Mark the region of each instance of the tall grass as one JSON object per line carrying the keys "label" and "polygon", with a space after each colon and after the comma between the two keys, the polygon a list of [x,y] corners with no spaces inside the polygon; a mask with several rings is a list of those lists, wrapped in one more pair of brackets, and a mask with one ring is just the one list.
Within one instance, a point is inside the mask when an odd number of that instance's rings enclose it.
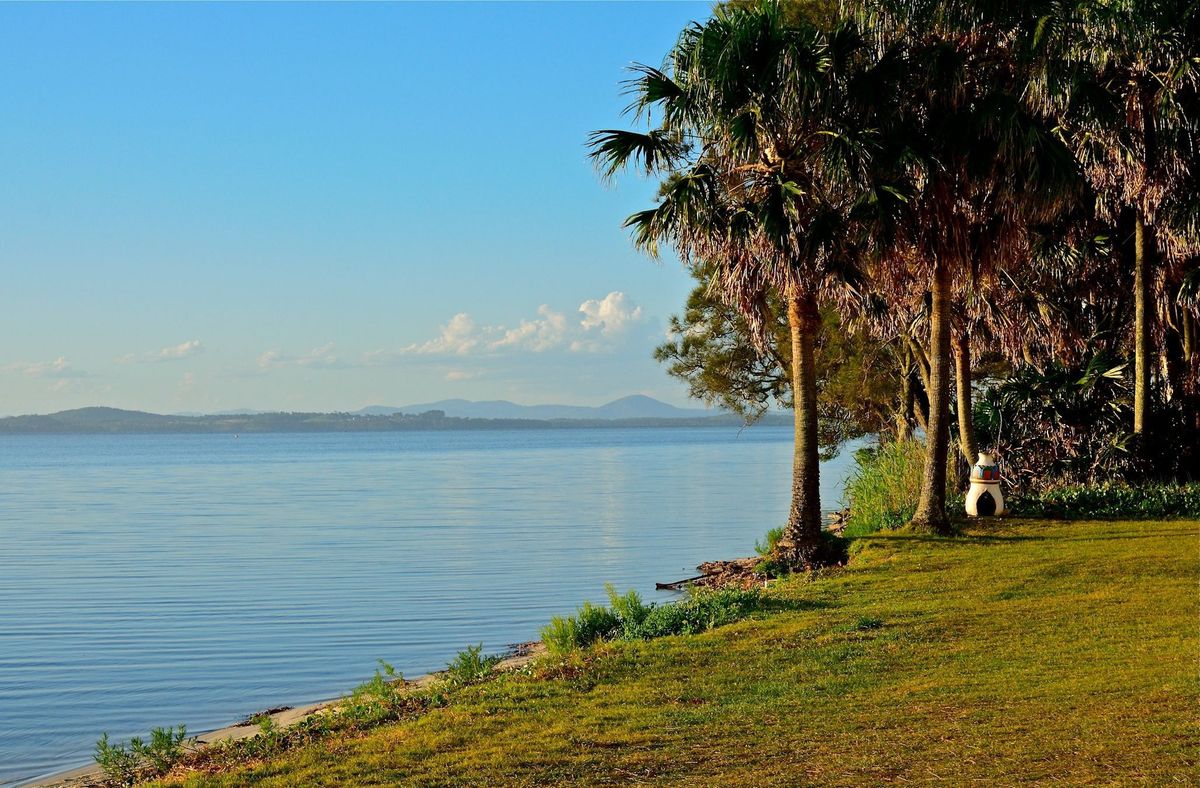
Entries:
{"label": "tall grass", "polygon": [[923,478],[925,446],[915,439],[859,449],[855,454],[856,468],[846,483],[846,493],[850,508],[850,519],[844,532],[845,536],[860,536],[905,525],[914,515]]}
{"label": "tall grass", "polygon": [[[844,532],[844,536],[853,537],[901,527],[909,523],[915,513],[923,481],[926,452],[924,443],[911,439],[858,450],[855,455],[856,469],[847,482],[845,490],[850,510],[850,519]],[[961,500],[955,467],[959,454],[954,445],[948,455],[947,486],[947,508],[951,513],[955,509],[961,510]]]}

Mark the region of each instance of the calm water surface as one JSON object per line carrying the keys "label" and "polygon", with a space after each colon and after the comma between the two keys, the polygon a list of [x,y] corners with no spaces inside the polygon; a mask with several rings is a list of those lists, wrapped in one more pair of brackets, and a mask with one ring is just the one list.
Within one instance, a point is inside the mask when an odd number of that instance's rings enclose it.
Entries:
{"label": "calm water surface", "polygon": [[[121,740],[160,725],[186,723],[191,732],[219,727],[262,708],[335,696],[371,674],[379,657],[411,676],[439,669],[463,646],[482,641],[488,651],[535,638],[542,623],[588,598],[600,601],[605,581],[658,598],[653,583],[685,577],[703,560],[749,554],[757,537],[786,518],[791,433],[786,427],[420,433],[145,436],[0,436],[0,784],[88,762],[92,745],[102,730]],[[827,509],[838,504],[849,458],[823,465],[822,496]]]}

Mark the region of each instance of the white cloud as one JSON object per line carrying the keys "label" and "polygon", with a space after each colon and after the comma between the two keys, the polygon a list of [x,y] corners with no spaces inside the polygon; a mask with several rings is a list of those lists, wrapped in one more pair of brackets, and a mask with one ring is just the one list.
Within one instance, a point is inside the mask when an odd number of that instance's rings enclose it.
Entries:
{"label": "white cloud", "polygon": [[179,344],[163,347],[159,351],[142,354],[129,353],[118,357],[114,360],[119,364],[142,363],[151,363],[181,360],[203,352],[204,348],[203,343],[198,339],[192,339]]}
{"label": "white cloud", "polygon": [[64,356],[60,356],[53,361],[39,362],[16,362],[3,367],[4,371],[20,374],[35,378],[63,379],[84,377],[87,373],[74,369]]}
{"label": "white cloud", "polygon": [[539,318],[531,320],[522,320],[517,327],[505,330],[503,336],[489,345],[494,349],[508,347],[523,348],[536,352],[540,352],[551,349],[562,344],[566,339],[569,329],[567,318],[565,314],[552,310],[548,305],[542,304],[538,309]]}
{"label": "white cloud", "polygon": [[258,359],[258,366],[264,369],[290,366],[310,368],[332,368],[345,366],[334,352],[334,343],[331,342],[313,349],[306,354],[296,355],[286,354],[279,350],[270,350],[261,354]]}
{"label": "white cloud", "polygon": [[642,308],[631,303],[625,292],[613,291],[602,299],[590,299],[583,302],[577,310],[581,316],[577,321],[545,304],[538,306],[536,318],[520,320],[516,326],[479,326],[469,313],[460,312],[441,328],[438,336],[423,343],[414,343],[398,349],[382,349],[363,353],[360,362],[367,367],[394,363],[409,355],[438,355],[463,356],[487,351],[494,352],[524,351],[538,353],[560,348],[574,352],[595,352],[606,348],[631,325],[642,319]]}
{"label": "white cloud", "polygon": [[196,354],[202,352],[203,346],[199,339],[194,339],[175,345],[162,348],[155,356],[156,360],[162,361],[182,359]]}
{"label": "white cloud", "polygon": [[601,300],[591,299],[581,303],[578,311],[584,315],[580,326],[585,330],[599,329],[602,334],[609,335],[620,333],[630,324],[639,321],[642,316],[641,306],[635,306],[630,303],[625,293],[618,291],[612,291]]}
{"label": "white cloud", "polygon": [[445,375],[445,380],[451,382],[469,380],[478,377],[480,373],[476,371],[457,369],[451,369]]}
{"label": "white cloud", "polygon": [[409,346],[404,352],[423,354],[440,353],[464,355],[478,345],[480,340],[475,322],[467,312],[455,314],[448,324],[442,327],[440,336],[422,344]]}

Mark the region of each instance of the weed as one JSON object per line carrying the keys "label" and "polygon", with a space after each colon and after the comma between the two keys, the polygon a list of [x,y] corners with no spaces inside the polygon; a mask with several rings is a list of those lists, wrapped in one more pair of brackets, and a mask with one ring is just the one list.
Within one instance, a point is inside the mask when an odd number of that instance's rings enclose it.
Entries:
{"label": "weed", "polygon": [[135,784],[138,774],[141,760],[137,753],[132,751],[122,744],[112,744],[109,740],[108,734],[104,733],[97,742],[94,749],[94,760],[99,766],[106,779],[111,783],[123,786],[129,786]]}
{"label": "weed", "polygon": [[762,540],[757,540],[755,546],[755,551],[760,557],[769,558],[775,554],[778,543],[782,538],[784,530],[782,526],[769,529]]}
{"label": "weed", "polygon": [[605,608],[585,602],[574,617],[554,617],[542,631],[543,640],[552,654],[561,655],[601,640],[641,640],[669,635],[698,633],[742,618],[759,605],[759,592],[736,589],[697,590],[684,600],[664,605],[645,604],[634,590],[620,596],[610,584],[607,588],[611,608]]}
{"label": "weed", "polygon": [[453,683],[461,685],[473,683],[483,679],[490,675],[495,665],[500,661],[500,657],[495,655],[487,656],[482,655],[483,644],[479,643],[460,651],[447,667],[448,678]]}
{"label": "weed", "polygon": [[142,775],[155,776],[166,773],[182,758],[184,751],[183,745],[186,738],[186,727],[182,725],[176,727],[152,728],[149,742],[137,737],[131,738],[128,745],[111,743],[106,732],[97,742],[94,749],[94,758],[108,782],[120,785],[133,785]]}

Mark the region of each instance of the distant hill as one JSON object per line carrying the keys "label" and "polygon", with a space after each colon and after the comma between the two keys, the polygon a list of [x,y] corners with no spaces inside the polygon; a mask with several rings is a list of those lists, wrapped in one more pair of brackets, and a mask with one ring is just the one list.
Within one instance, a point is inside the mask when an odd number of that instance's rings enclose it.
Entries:
{"label": "distant hill", "polygon": [[690,419],[717,416],[718,412],[702,409],[688,409],[676,407],[644,395],[630,395],[596,407],[547,404],[543,405],[521,405],[504,400],[476,401],[453,399],[397,407],[385,406],[370,406],[355,412],[359,415],[385,416],[400,413],[414,414],[441,410],[447,417],[482,419],[529,419],[540,420],[563,419],[595,419],[612,420],[646,418],[664,419],[681,418]]}
{"label": "distant hill", "polygon": [[[372,432],[422,430],[575,429],[625,427],[685,427],[738,426],[742,420],[734,414],[675,408],[649,398],[626,398],[598,408],[573,408],[563,411],[566,406],[534,406],[515,412],[524,413],[573,414],[568,416],[499,418],[449,415],[437,402],[426,406],[410,406],[412,410],[428,408],[420,412],[346,413],[267,412],[242,414],[164,415],[105,407],[90,407],[49,414],[0,418],[0,434],[27,434],[218,433],[319,432]],[[789,424],[787,416],[770,414],[761,421],[766,424]],[[466,403],[470,405],[493,405],[497,403]],[[632,415],[640,413],[658,413],[650,416]],[[502,403],[520,409],[526,407]]]}

